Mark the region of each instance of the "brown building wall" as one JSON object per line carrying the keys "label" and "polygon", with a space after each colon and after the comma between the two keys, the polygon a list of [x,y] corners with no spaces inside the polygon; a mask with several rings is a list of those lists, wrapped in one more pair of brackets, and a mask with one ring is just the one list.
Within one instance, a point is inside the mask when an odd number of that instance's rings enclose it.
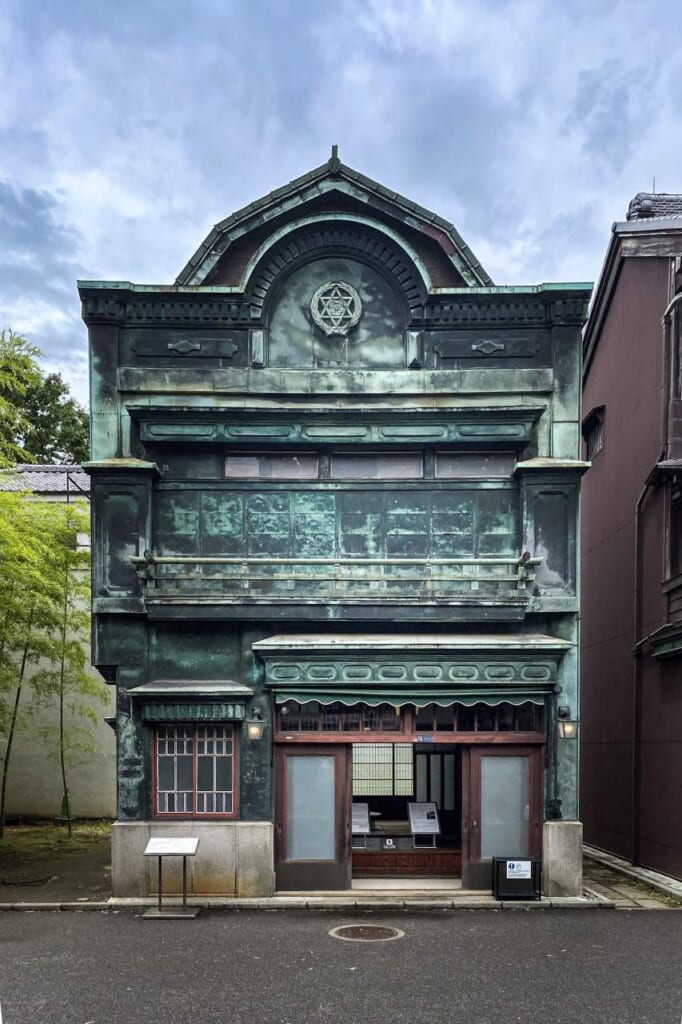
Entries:
{"label": "brown building wall", "polygon": [[682,879],[682,743],[680,739],[680,728],[682,724],[682,667],[679,657],[659,662],[649,658],[644,661],[641,748],[641,810],[639,862]]}
{"label": "brown building wall", "polygon": [[[649,258],[625,260],[583,390],[583,414],[598,406],[605,406],[604,445],[584,479],[582,495],[581,810],[587,842],[631,858],[633,854],[633,691],[635,512],[638,496],[660,453],[661,315],[667,303],[668,260]],[[644,560],[651,578],[646,587],[646,633],[661,615],[660,519],[657,558]]]}

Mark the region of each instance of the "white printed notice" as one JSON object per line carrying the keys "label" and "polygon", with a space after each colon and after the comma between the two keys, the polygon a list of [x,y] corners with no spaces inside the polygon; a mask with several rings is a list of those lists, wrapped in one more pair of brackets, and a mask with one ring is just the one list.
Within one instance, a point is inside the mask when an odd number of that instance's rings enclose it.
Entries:
{"label": "white printed notice", "polygon": [[506,879],[531,879],[532,875],[531,868],[531,861],[527,860],[517,861],[508,860],[506,866]]}
{"label": "white printed notice", "polygon": [[371,830],[369,816],[369,807],[368,803],[354,803],[352,805],[352,823],[351,827],[353,835],[360,835],[369,834]]}
{"label": "white printed notice", "polygon": [[435,803],[424,803],[408,803],[408,809],[410,824],[410,830],[413,835],[425,834],[440,835],[440,828],[437,808]]}

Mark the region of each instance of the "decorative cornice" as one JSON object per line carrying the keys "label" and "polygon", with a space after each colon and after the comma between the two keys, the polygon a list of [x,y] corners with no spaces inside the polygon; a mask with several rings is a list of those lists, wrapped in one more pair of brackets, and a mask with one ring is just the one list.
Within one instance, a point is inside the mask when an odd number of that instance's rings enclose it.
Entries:
{"label": "decorative cornice", "polygon": [[[393,277],[405,298],[413,322],[431,331],[458,326],[504,327],[508,325],[525,326],[581,325],[585,322],[589,293],[585,291],[559,298],[556,293],[531,290],[527,292],[479,289],[469,296],[463,290],[432,293],[425,299],[420,280],[405,258],[384,244],[375,243],[373,252],[369,242],[372,235],[359,233],[352,244],[324,244],[326,237],[355,233],[333,230],[316,233],[319,255],[325,250],[350,253],[379,265]],[[302,250],[292,240],[285,250],[279,250],[258,269],[249,288],[248,298],[240,293],[216,294],[216,290],[195,289],[184,294],[147,290],[144,295],[113,293],[81,289],[83,319],[87,323],[112,323],[132,326],[153,324],[259,326],[270,288],[282,270],[304,258]],[[362,242],[368,245],[363,251]]]}
{"label": "decorative cornice", "polygon": [[494,293],[473,295],[469,298],[463,295],[455,300],[446,294],[430,297],[424,309],[424,325],[431,330],[456,325],[503,326],[507,324],[517,324],[529,326],[550,326],[558,324],[567,324],[582,326],[586,319],[589,293],[559,298],[536,293],[503,295],[499,289]]}
{"label": "decorative cornice", "polygon": [[198,324],[247,324],[260,315],[259,310],[254,311],[249,303],[240,298],[230,299],[213,296],[199,295],[195,293],[185,298],[175,298],[161,294],[142,299],[95,295],[84,295],[82,303],[82,318],[87,323],[113,323],[130,325],[168,323],[183,325]]}
{"label": "decorative cornice", "polygon": [[291,409],[286,413],[260,412],[256,417],[223,410],[193,410],[152,409],[129,406],[128,410],[132,418],[140,422],[141,440],[151,442],[187,440],[206,443],[229,442],[236,444],[263,442],[269,444],[323,444],[333,442],[348,444],[395,444],[399,442],[413,441],[472,444],[505,442],[512,445],[525,444],[531,438],[533,426],[542,410],[535,407],[520,407],[514,409],[459,410],[411,413],[409,425],[404,422],[404,414],[391,417],[363,413],[332,417],[327,410],[302,417]]}
{"label": "decorative cornice", "polygon": [[494,684],[548,684],[556,682],[558,657],[538,659],[531,654],[520,656],[513,660],[494,660],[469,654],[455,660],[451,659],[392,657],[358,659],[347,659],[340,655],[335,658],[265,658],[265,683],[276,687],[343,683],[347,685],[386,684],[410,684],[416,687],[436,684],[465,686],[469,684],[487,682]]}

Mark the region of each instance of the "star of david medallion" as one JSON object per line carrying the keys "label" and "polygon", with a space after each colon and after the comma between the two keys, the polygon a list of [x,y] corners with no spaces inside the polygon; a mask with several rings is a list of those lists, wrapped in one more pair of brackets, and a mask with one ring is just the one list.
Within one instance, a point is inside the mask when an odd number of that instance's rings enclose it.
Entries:
{"label": "star of david medallion", "polygon": [[345,282],[327,282],[319,287],[312,297],[310,307],[313,320],[324,332],[328,336],[339,335],[345,336],[359,322],[362,312],[362,303],[358,291],[351,285]]}

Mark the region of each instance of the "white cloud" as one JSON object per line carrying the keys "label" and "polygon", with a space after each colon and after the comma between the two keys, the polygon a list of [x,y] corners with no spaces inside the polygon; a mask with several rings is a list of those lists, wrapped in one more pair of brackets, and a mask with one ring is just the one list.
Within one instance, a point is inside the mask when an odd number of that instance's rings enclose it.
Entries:
{"label": "white cloud", "polygon": [[[677,98],[682,56],[673,42],[682,27],[682,10],[663,0],[642,5],[631,0],[499,0],[342,0],[334,5],[302,0],[291,6],[272,0],[254,0],[248,5],[197,0],[189,18],[184,4],[168,0],[161,20],[156,5],[91,0],[87,4],[47,5],[16,1],[0,27],[0,64],[6,73],[0,104],[1,177],[12,187],[52,196],[57,228],[45,293],[0,299],[0,322],[20,326],[54,358],[59,347],[62,371],[83,389],[84,332],[79,325],[75,276],[171,281],[217,219],[326,159],[331,142],[339,142],[342,160],[453,220],[498,283],[590,278],[598,272],[611,221],[623,216],[631,194],[649,187],[655,174],[658,188],[682,192],[682,136]],[[28,257],[34,264],[44,250],[38,240]]]}

